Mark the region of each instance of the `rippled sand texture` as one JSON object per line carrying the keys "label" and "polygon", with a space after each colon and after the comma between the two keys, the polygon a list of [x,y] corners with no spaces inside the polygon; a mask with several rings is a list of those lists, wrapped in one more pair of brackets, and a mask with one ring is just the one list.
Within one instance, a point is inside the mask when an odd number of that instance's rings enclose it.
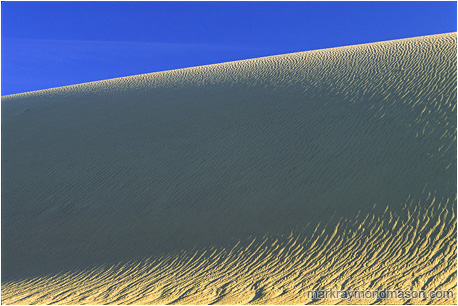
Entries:
{"label": "rippled sand texture", "polygon": [[347,290],[452,290],[456,297],[443,300],[354,300],[350,303],[441,303],[456,304],[457,265],[456,260],[456,33],[290,54],[123,78],[2,97],[2,303],[15,304],[110,304],[210,304],[246,304],[349,303],[345,300],[310,300],[305,291],[322,289]]}

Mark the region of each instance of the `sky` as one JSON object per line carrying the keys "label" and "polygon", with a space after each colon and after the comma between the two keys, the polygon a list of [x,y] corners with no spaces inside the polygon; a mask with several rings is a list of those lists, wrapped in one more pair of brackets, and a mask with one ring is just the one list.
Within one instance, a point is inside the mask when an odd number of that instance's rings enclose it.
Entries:
{"label": "sky", "polygon": [[1,95],[6,95],[99,80],[132,75],[288,53],[442,33],[457,32],[457,2],[451,2],[9,2],[1,2]]}

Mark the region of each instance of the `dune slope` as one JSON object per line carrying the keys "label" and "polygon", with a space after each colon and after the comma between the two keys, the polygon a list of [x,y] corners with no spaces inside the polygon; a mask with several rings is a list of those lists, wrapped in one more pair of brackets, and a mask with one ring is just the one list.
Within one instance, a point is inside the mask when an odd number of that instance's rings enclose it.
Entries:
{"label": "dune slope", "polygon": [[[2,97],[2,304],[168,304],[204,304],[391,303],[456,303],[456,33],[452,33],[276,56],[101,81]],[[306,295],[308,290],[452,290],[454,297],[446,299],[403,299],[315,300]]]}

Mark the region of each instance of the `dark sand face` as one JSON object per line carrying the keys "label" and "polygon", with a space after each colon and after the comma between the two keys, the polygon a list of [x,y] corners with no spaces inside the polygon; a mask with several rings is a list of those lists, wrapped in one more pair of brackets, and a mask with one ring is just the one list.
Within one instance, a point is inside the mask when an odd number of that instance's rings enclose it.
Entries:
{"label": "dark sand face", "polygon": [[[281,236],[295,231],[306,237],[314,233],[317,224],[326,224],[330,228],[365,215],[386,216],[386,208],[400,218],[410,218],[413,209],[427,209],[434,197],[447,214],[446,222],[456,223],[456,33],[397,41],[293,54],[106,81],[2,98],[2,257],[2,281],[12,281],[133,260],[210,247],[227,248],[250,237]],[[391,228],[394,224],[380,222],[376,229]],[[456,244],[452,237],[448,244]]]}

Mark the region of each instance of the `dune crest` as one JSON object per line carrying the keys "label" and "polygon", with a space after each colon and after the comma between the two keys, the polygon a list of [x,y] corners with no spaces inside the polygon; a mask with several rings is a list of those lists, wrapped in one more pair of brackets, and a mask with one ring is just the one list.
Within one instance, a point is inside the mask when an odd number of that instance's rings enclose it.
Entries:
{"label": "dune crest", "polygon": [[[101,81],[2,97],[3,164],[2,209],[2,304],[219,304],[375,303],[456,304],[456,32],[408,39],[282,55]],[[441,290],[454,292],[453,299],[376,300],[314,300],[307,296],[307,291],[326,290]]]}

